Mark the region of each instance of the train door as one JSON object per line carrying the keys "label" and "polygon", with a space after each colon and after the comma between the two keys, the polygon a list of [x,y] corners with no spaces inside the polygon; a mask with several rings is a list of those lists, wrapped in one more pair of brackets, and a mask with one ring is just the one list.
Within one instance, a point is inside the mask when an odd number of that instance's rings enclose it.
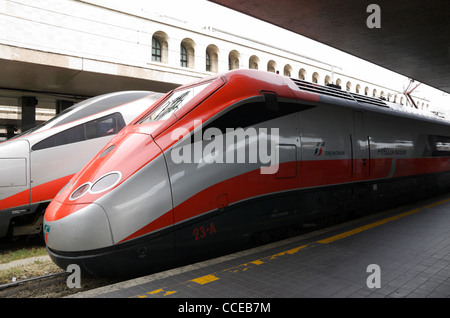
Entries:
{"label": "train door", "polygon": [[353,180],[364,180],[369,178],[370,174],[370,158],[369,143],[368,138],[365,131],[364,118],[364,113],[359,111],[353,111],[353,124],[354,130],[352,136],[352,147],[353,151],[352,160],[352,176]]}
{"label": "train door", "polygon": [[30,201],[30,172],[29,168],[30,156],[30,149],[28,141],[24,140],[14,140],[3,143],[0,155],[0,237],[6,236],[8,230],[11,218],[28,213]]}

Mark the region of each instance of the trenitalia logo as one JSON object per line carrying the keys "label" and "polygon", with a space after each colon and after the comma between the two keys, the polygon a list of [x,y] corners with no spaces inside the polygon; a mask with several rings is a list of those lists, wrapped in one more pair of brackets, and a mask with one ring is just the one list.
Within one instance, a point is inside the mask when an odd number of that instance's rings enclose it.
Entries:
{"label": "trenitalia logo", "polygon": [[235,163],[260,164],[260,170],[261,174],[274,174],[278,171],[279,163],[279,128],[259,128],[249,127],[245,129],[241,128],[227,128],[224,134],[219,128],[211,127],[204,130],[203,129],[201,120],[194,120],[194,126],[193,143],[188,129],[180,127],[174,130],[171,135],[171,140],[180,140],[181,136],[183,141],[173,148],[171,152],[171,158],[173,162],[177,164],[186,163],[206,164],[219,163]]}
{"label": "trenitalia logo", "polygon": [[314,151],[314,156],[321,156],[323,152],[323,150],[325,146],[325,142],[319,142],[316,144],[315,153]]}
{"label": "trenitalia logo", "polygon": [[325,150],[325,142],[317,142],[316,145],[316,147],[314,151],[314,156],[322,156],[329,157],[344,156],[346,152],[344,151],[346,150]]}

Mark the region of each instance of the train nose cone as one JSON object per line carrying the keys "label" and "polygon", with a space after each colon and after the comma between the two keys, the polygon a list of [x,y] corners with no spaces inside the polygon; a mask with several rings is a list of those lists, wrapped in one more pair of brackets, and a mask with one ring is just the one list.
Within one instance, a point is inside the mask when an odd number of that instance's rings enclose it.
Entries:
{"label": "train nose cone", "polygon": [[[66,204],[58,202],[54,200],[49,206],[44,217],[44,235],[47,247],[55,251],[72,252],[83,251],[111,246],[113,242],[109,221],[104,210],[100,205],[95,203],[87,204]],[[67,213],[68,210],[76,211],[72,213]]]}

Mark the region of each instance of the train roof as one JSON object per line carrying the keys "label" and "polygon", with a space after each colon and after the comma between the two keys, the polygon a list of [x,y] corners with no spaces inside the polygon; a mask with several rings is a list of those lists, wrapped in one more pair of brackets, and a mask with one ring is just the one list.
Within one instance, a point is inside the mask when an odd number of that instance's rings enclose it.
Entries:
{"label": "train roof", "polygon": [[221,74],[227,81],[233,79],[234,75],[240,75],[236,78],[248,77],[251,80],[258,79],[264,81],[273,86],[276,92],[275,86],[279,88],[287,85],[290,90],[307,94],[294,94],[296,99],[301,100],[305,99],[306,103],[311,102],[311,97],[315,95],[318,99],[317,103],[329,104],[349,108],[358,109],[363,111],[378,112],[394,116],[432,122],[444,125],[450,125],[450,121],[431,112],[413,108],[390,102],[384,99],[366,96],[346,91],[335,85],[326,86],[267,72],[255,70],[246,70],[240,69]]}
{"label": "train roof", "polygon": [[381,99],[349,92],[333,86],[325,86],[296,79],[290,78],[300,90],[318,94],[322,97],[321,100],[332,104],[336,104],[341,106],[354,107],[357,105],[358,108],[369,111],[382,112],[397,116],[434,122],[442,124],[450,125],[449,121],[431,112],[415,109],[394,103]]}
{"label": "train roof", "polygon": [[9,139],[10,140],[27,135],[42,129],[46,129],[59,126],[65,124],[90,116],[130,102],[155,93],[150,91],[122,91],[120,92],[108,93],[90,98],[76,104],[66,109],[49,120]]}

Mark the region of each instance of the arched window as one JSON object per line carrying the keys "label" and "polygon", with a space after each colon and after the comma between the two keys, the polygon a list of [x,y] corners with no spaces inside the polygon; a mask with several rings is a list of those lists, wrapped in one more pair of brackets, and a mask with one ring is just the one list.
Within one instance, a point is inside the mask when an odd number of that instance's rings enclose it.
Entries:
{"label": "arched window", "polygon": [[206,50],[206,70],[207,72],[211,72],[211,59],[209,54]]}
{"label": "arched window", "polygon": [[351,90],[351,87],[352,85],[350,81],[348,81],[346,85],[346,90],[349,91]]}
{"label": "arched window", "polygon": [[217,46],[213,44],[210,44],[206,49],[206,62],[205,67],[206,65],[206,71],[211,72],[217,73],[218,71],[218,56],[219,50]]}
{"label": "arched window", "polygon": [[161,31],[156,31],[152,36],[152,53],[151,60],[156,62],[167,63],[168,63],[168,39],[169,39],[167,34]]}
{"label": "arched window", "polygon": [[160,42],[156,37],[152,37],[152,61],[161,62],[161,56],[162,58],[161,50],[161,46]]}
{"label": "arched window", "polygon": [[229,70],[239,69],[239,65],[240,53],[236,51],[234,50],[229,53]]}
{"label": "arched window", "polygon": [[260,60],[259,59],[257,56],[254,55],[250,57],[249,62],[249,69],[258,69],[259,67]]}
{"label": "arched window", "polygon": [[186,38],[181,41],[180,48],[180,63],[181,67],[187,67],[193,69],[195,66],[195,43],[192,39],[188,38]]}
{"label": "arched window", "polygon": [[301,70],[300,68],[299,75],[299,79],[302,80],[306,80],[306,70],[302,68]]}
{"label": "arched window", "polygon": [[292,69],[292,68],[288,63],[286,66],[285,64],[284,71],[284,76],[291,77]]}
{"label": "arched window", "polygon": [[270,60],[267,65],[267,71],[270,72],[274,72],[275,74],[276,70],[276,67],[277,65],[275,61],[271,60]]}
{"label": "arched window", "polygon": [[316,72],[314,72],[312,76],[312,82],[315,83],[319,83],[319,74]]}
{"label": "arched window", "polygon": [[180,44],[180,63],[181,67],[187,67],[187,52],[185,46],[182,44]]}

